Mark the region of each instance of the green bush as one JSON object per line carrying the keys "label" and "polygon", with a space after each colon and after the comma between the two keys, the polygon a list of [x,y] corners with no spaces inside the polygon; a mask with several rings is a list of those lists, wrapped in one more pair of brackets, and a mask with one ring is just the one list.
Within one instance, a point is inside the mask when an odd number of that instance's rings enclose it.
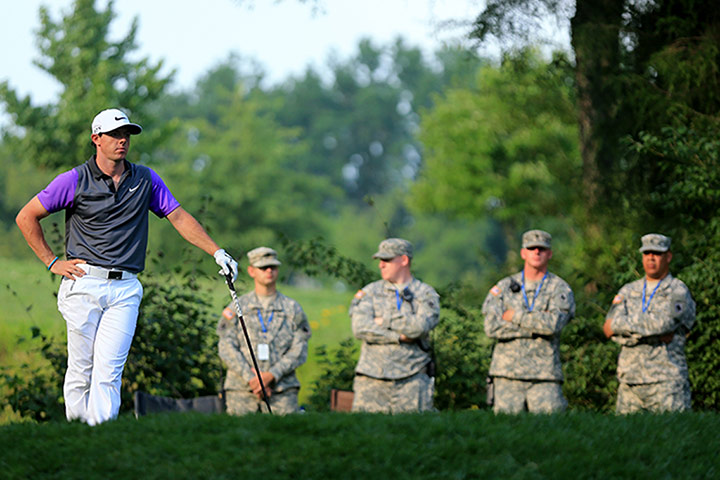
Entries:
{"label": "green bush", "polygon": [[285,266],[299,270],[309,276],[330,276],[342,281],[351,287],[358,289],[376,279],[375,274],[362,263],[339,254],[336,248],[328,244],[321,238],[317,238],[306,241],[291,241],[287,236],[281,236],[281,241]]}
{"label": "green bush", "polygon": [[[133,411],[133,392],[140,390],[154,394],[177,397],[191,397],[217,393],[221,387],[223,369],[217,351],[216,318],[207,302],[208,294],[199,288],[194,276],[176,271],[174,276],[145,274],[142,279],[145,292],[142,301],[133,342],[123,375],[121,412]],[[20,339],[31,344],[30,350],[42,358],[44,366],[32,366],[26,363],[13,372],[3,367],[0,379],[0,391],[5,392],[11,409],[22,417],[40,421],[59,420],[64,418],[62,387],[67,361],[66,341],[45,336],[38,327],[33,327],[31,340]]]}
{"label": "green bush", "polygon": [[609,412],[614,409],[618,383],[615,376],[619,346],[605,337],[602,331],[602,322],[604,317],[594,316],[576,316],[563,330],[560,346],[564,378],[563,391],[568,401],[569,407],[573,409]]}
{"label": "green bush", "polygon": [[0,367],[0,392],[3,392],[9,406],[19,416],[40,422],[61,420],[65,418],[62,396],[62,387],[64,370],[67,363],[66,347],[64,342],[57,342],[52,338],[43,335],[38,327],[32,327],[30,340],[22,337],[18,340],[18,344],[28,344],[28,350],[44,359],[41,366],[32,366],[27,363],[22,364],[18,371],[11,371],[5,367]]}
{"label": "green bush", "polygon": [[443,410],[459,410],[471,408],[485,408],[486,379],[492,354],[492,342],[484,334],[482,317],[480,310],[484,294],[470,286],[453,285],[444,289],[439,289],[442,307],[438,326],[431,333],[436,366],[435,391],[434,403],[436,408]]}
{"label": "green bush", "polygon": [[317,360],[322,372],[318,378],[312,382],[311,393],[308,399],[308,403],[311,410],[320,412],[329,411],[330,403],[331,389],[352,390],[353,386],[354,373],[359,351],[359,344],[352,338],[346,338],[340,342],[338,347],[330,351],[323,345],[317,347],[316,352]]}
{"label": "green bush", "polygon": [[701,410],[720,410],[720,374],[720,356],[717,349],[720,344],[720,271],[718,267],[720,263],[720,220],[714,219],[705,225],[703,229],[704,235],[697,236],[689,247],[695,261],[677,274],[688,286],[696,303],[696,323],[689,335],[686,348],[693,404],[693,408]]}
{"label": "green bush", "polygon": [[137,326],[123,377],[123,410],[132,409],[132,395],[138,390],[157,395],[188,398],[218,393],[222,387],[223,367],[217,352],[216,316],[208,302],[209,294],[201,288],[194,275],[178,271],[173,276],[148,274],[143,275],[144,294],[139,313]]}

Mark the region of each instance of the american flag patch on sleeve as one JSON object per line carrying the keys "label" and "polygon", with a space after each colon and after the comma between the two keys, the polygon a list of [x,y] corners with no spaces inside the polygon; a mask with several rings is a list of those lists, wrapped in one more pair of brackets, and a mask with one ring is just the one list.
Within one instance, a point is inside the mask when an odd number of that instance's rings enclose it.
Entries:
{"label": "american flag patch on sleeve", "polygon": [[229,320],[231,320],[232,319],[234,315],[234,311],[228,307],[223,310],[223,316]]}
{"label": "american flag patch on sleeve", "polygon": [[501,291],[499,287],[496,285],[491,288],[490,293],[495,296],[496,296],[500,295]]}

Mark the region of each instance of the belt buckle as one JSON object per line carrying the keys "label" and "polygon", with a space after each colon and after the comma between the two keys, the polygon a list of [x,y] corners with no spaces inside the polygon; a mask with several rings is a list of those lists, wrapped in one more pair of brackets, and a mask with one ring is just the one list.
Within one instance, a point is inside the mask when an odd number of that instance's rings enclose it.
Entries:
{"label": "belt buckle", "polygon": [[121,280],[123,276],[123,272],[121,271],[108,271],[108,279],[119,280]]}

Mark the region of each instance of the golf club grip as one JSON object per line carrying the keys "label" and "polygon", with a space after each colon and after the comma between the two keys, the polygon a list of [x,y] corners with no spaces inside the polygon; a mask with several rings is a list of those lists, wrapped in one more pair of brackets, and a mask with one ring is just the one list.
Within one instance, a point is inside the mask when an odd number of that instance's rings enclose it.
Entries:
{"label": "golf club grip", "polygon": [[254,353],[249,335],[244,319],[237,294],[230,274],[226,274],[225,277],[232,297],[235,303],[238,318],[242,327],[243,331],[248,347],[256,374],[260,384],[263,395],[263,399],[267,407],[270,414],[272,414],[270,403],[266,391],[264,383],[262,379],[261,372]]}

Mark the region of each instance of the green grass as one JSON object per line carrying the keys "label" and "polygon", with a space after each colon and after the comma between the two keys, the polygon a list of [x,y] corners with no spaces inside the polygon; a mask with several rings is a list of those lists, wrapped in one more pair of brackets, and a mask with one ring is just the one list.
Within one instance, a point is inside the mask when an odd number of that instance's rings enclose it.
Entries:
{"label": "green grass", "polygon": [[287,286],[281,286],[280,290],[285,294],[295,299],[300,303],[309,319],[312,331],[312,335],[308,344],[309,349],[307,362],[296,371],[302,387],[299,396],[299,401],[302,405],[310,392],[313,380],[317,379],[321,373],[315,352],[317,347],[323,345],[333,348],[338,345],[341,340],[352,336],[351,326],[348,309],[355,291],[338,293],[328,289],[300,289]]}
{"label": "green grass", "polygon": [[[0,290],[0,304],[2,308],[0,317],[0,365],[17,366],[24,362],[37,362],[37,358],[32,357],[25,351],[26,346],[17,344],[19,337],[29,337],[31,326],[38,326],[46,334],[61,339],[65,339],[65,322],[56,307],[56,293],[60,280],[50,275],[39,261],[0,258],[0,269],[4,274]],[[297,373],[302,386],[299,399],[301,403],[306,401],[313,381],[320,373],[315,352],[319,345],[336,346],[342,339],[352,336],[348,308],[355,291],[336,292],[330,289],[298,288],[280,284],[279,290],[298,301],[306,312],[313,332],[310,340],[308,361],[298,369]],[[230,300],[229,290],[218,275],[217,285],[211,285],[209,301],[220,319],[221,312]],[[250,286],[237,282],[238,293],[243,293]],[[213,280],[203,280],[209,287]]]}
{"label": "green grass", "polygon": [[284,417],[257,415],[235,418],[224,415],[172,414],[149,416],[136,420],[129,415],[93,428],[78,423],[16,424],[0,427],[0,469],[2,478],[112,479],[119,478],[166,479],[224,478],[321,479],[371,478],[410,479],[483,479],[487,478],[540,479],[600,479],[717,478],[720,474],[720,461],[717,457],[720,417],[716,414],[692,413],[622,417],[589,413],[573,413],[550,416],[495,416],[487,410],[389,416],[366,414],[312,413]]}
{"label": "green grass", "polygon": [[56,294],[60,279],[47,272],[41,261],[18,260],[0,257],[0,269],[3,273],[0,290],[0,365],[16,365],[28,359],[23,348],[18,348],[17,341],[21,336],[29,336],[31,326],[39,326],[45,334],[64,335],[65,323],[56,306]]}

